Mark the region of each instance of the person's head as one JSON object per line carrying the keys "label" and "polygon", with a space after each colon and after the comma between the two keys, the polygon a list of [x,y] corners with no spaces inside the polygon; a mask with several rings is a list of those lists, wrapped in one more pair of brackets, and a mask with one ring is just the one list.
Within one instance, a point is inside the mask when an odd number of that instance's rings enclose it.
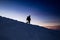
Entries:
{"label": "person's head", "polygon": [[28,16],[31,17],[31,15]]}

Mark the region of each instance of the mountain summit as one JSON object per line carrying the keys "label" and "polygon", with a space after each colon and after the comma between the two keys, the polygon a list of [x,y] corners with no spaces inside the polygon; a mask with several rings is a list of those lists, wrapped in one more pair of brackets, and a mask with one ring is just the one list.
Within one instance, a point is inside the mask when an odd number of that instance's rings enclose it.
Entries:
{"label": "mountain summit", "polygon": [[60,40],[60,30],[50,30],[40,26],[28,24],[21,22],[20,22],[16,20],[11,19],[3,17],[0,16],[0,40]]}

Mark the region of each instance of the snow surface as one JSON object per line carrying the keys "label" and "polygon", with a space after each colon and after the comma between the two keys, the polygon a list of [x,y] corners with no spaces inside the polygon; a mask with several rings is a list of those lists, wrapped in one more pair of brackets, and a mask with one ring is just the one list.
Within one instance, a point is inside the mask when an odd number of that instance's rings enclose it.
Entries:
{"label": "snow surface", "polygon": [[20,22],[16,20],[13,20],[8,18],[2,17],[0,15],[0,40],[60,40],[60,30],[51,30],[44,28],[40,26],[29,24],[25,24],[27,23]]}

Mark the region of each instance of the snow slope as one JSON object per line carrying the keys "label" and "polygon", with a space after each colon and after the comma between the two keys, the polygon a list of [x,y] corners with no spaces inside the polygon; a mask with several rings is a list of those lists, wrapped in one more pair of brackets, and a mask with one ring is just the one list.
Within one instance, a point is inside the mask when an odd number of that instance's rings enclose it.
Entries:
{"label": "snow slope", "polygon": [[60,30],[51,30],[44,28],[40,26],[29,24],[25,24],[27,23],[20,22],[16,20],[11,19],[3,17],[0,16],[0,40],[60,40]]}

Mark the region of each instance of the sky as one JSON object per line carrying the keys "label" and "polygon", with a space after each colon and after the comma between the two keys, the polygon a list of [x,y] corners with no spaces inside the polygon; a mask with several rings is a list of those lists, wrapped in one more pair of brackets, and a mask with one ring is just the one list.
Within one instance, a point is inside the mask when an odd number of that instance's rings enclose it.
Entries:
{"label": "sky", "polygon": [[1,16],[9,18],[16,20],[21,21],[26,23],[26,17],[29,15],[31,15],[31,20],[32,18],[31,23],[32,24],[42,26],[51,26],[60,25],[60,13],[59,9],[60,11],[59,7],[60,9],[59,5],[59,1],[57,0],[0,0],[0,16]]}

